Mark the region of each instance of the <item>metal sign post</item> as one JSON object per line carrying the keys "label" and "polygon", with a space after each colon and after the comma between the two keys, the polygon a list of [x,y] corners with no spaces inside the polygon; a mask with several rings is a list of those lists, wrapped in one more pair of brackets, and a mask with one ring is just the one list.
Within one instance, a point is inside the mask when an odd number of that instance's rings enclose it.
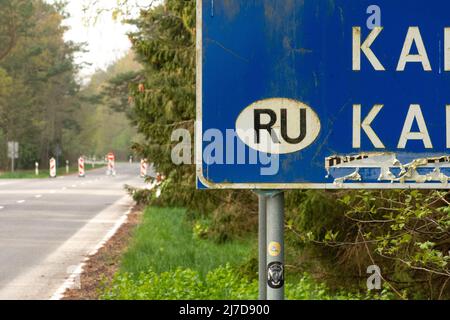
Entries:
{"label": "metal sign post", "polygon": [[258,232],[259,252],[259,264],[258,268],[259,280],[259,300],[284,300],[284,204],[284,195],[283,191],[277,190],[259,190],[254,192],[258,194],[259,202],[259,228]]}
{"label": "metal sign post", "polygon": [[267,197],[267,237],[266,241],[267,245],[267,296],[268,300],[284,300],[284,193],[281,191],[275,191],[273,194]]}
{"label": "metal sign post", "polygon": [[11,172],[14,172],[15,170],[15,158],[14,154],[11,158]]}
{"label": "metal sign post", "polygon": [[19,157],[19,143],[14,141],[10,141],[9,143],[8,141],[8,156],[11,160],[11,172],[14,172],[15,168],[15,159],[18,159]]}
{"label": "metal sign post", "polygon": [[267,270],[266,266],[267,260],[266,258],[267,254],[267,228],[267,218],[266,207],[267,197],[263,191],[257,191],[259,202],[259,225],[258,236],[259,264],[258,268],[259,282],[259,300],[267,300]]}

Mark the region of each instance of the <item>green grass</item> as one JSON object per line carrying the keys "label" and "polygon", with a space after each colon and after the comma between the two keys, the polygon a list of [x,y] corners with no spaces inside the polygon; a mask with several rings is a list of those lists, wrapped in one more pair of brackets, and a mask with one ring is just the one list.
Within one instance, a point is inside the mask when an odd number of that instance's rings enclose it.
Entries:
{"label": "green grass", "polygon": [[[100,299],[111,300],[224,300],[258,299],[258,284],[256,279],[240,274],[240,267],[251,255],[256,239],[249,239],[245,241],[217,244],[208,240],[195,238],[192,226],[186,222],[186,211],[182,209],[158,208],[151,207],[145,211],[142,223],[135,231],[129,248],[122,257],[121,268],[112,279],[104,279],[102,284],[99,288]],[[387,299],[392,298],[391,294],[384,290],[379,294],[356,294],[344,291],[332,292],[322,283],[317,282],[307,274],[301,274],[296,281],[286,281],[286,298],[292,300],[312,300]]]}
{"label": "green grass", "polygon": [[[39,170],[39,175],[35,175],[35,170],[18,170],[13,173],[11,172],[6,172],[0,173],[0,179],[40,179],[49,178],[49,169],[45,169],[43,170]],[[57,176],[62,176],[67,174],[65,166],[57,169]],[[69,174],[73,174],[78,172],[78,166],[74,166],[69,168]],[[94,169],[90,165],[86,167],[86,171],[103,167],[98,165]]]}
{"label": "green grass", "polygon": [[121,271],[136,274],[152,270],[158,273],[177,270],[179,268],[197,270],[203,277],[210,271],[227,264],[234,266],[239,265],[246,261],[251,251],[253,240],[231,242],[223,244],[218,244],[211,241],[195,238],[192,231],[192,226],[186,222],[186,213],[185,209],[157,208],[152,207],[145,210],[142,223],[136,230],[130,247],[123,257],[121,265]]}

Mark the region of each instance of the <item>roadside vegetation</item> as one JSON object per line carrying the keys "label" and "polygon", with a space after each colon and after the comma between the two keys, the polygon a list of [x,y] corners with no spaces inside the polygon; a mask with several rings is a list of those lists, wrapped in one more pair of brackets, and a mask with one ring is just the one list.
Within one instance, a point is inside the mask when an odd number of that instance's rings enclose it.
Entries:
{"label": "roadside vegetation", "polygon": [[[196,224],[192,225],[187,218],[186,210],[178,209],[149,207],[145,212],[142,223],[135,231],[129,247],[122,257],[120,270],[99,296],[103,299],[132,299],[165,300],[188,299],[196,300],[203,299],[209,300],[224,299],[257,299],[258,295],[257,274],[253,267],[256,240],[254,235],[241,239],[219,243],[202,237]],[[365,294],[350,293],[343,291],[332,292],[323,284],[319,284],[307,274],[302,274],[296,279],[287,283],[287,299],[350,299],[389,298],[387,291],[377,296]]]}
{"label": "roadside vegetation", "polygon": [[137,274],[151,269],[158,273],[174,271],[180,268],[196,270],[203,276],[215,268],[229,264],[233,266],[238,266],[248,259],[254,239],[236,240],[221,244],[209,241],[204,241],[201,237],[201,233],[194,231],[186,217],[186,210],[182,209],[162,208],[147,208],[142,223],[134,234],[130,247],[124,255],[121,264],[121,271]]}

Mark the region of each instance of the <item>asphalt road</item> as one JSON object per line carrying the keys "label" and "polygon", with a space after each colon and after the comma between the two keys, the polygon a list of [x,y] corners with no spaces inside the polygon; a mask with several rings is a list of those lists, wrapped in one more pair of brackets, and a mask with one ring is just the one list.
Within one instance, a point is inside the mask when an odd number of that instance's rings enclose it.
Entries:
{"label": "asphalt road", "polygon": [[133,202],[123,189],[125,184],[141,187],[145,184],[139,176],[139,164],[116,164],[117,176],[108,177],[104,168],[86,172],[86,178],[80,178],[76,175],[64,176],[52,179],[0,180],[0,299],[50,299],[87,255],[92,252],[130,208]]}

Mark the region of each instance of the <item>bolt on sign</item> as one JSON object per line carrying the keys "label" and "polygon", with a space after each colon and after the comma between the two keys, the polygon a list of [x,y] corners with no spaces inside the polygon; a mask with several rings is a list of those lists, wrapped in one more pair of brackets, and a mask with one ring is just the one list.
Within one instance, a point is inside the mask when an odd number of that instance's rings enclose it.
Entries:
{"label": "bolt on sign", "polygon": [[352,188],[450,188],[450,2],[434,0],[378,0],[375,11],[370,0],[268,0],[260,1],[238,0],[198,1],[197,52],[197,140],[196,161],[199,188],[237,188],[260,189],[318,188],[325,189]]}

